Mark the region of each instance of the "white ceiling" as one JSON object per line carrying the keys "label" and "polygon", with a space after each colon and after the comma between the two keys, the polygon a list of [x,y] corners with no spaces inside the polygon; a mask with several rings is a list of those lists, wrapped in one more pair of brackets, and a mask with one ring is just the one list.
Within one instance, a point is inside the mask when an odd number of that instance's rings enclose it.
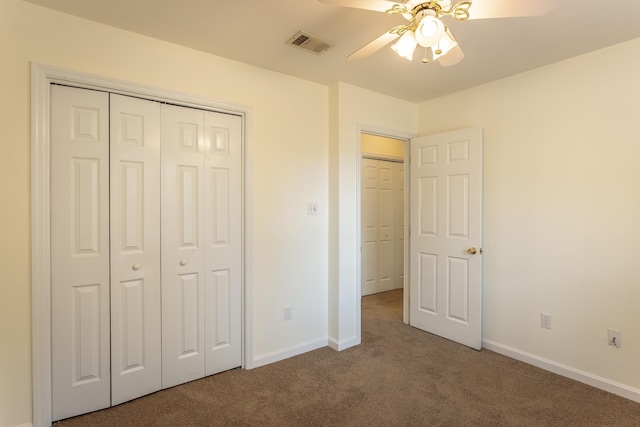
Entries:
{"label": "white ceiling", "polygon": [[[27,1],[91,20],[213,54],[324,84],[340,81],[410,101],[420,102],[635,38],[640,37],[640,0],[559,0],[560,6],[552,13],[541,17],[494,19],[458,22],[444,18],[465,53],[464,61],[447,69],[436,62],[422,64],[418,50],[412,63],[400,58],[388,47],[361,61],[346,61],[347,56],[392,27],[406,22],[402,17],[376,12],[329,5],[312,0],[28,0]],[[320,56],[285,45],[286,41],[300,30],[337,43],[335,47]]]}

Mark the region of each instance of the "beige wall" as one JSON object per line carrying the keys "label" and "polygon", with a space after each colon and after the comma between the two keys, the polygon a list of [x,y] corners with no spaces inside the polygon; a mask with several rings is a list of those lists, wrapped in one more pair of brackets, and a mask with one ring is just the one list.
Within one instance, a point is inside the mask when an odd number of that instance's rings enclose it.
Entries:
{"label": "beige wall", "polygon": [[390,158],[403,159],[405,150],[405,140],[364,133],[361,136],[361,153],[366,154]]}
{"label": "beige wall", "polygon": [[[327,342],[328,191],[328,87],[216,57],[45,9],[16,0],[0,0],[0,110],[3,126],[0,147],[0,191],[4,205],[0,212],[0,325],[0,427],[11,426],[31,422],[31,406],[30,173],[30,61],[36,62],[182,92],[245,106],[249,109],[252,119],[252,244],[249,248],[253,261],[252,274],[254,294],[254,354],[257,359],[314,342]],[[319,201],[319,216],[306,216],[307,201]],[[294,320],[284,324],[282,310],[285,305],[293,306]]]}
{"label": "beige wall", "polygon": [[[635,398],[640,397],[640,265],[637,247],[640,237],[640,140],[638,129],[640,90],[640,38],[635,40],[419,105],[419,133],[423,135],[472,126],[484,127],[484,245],[483,338],[501,348],[542,359],[634,388]],[[616,349],[607,345],[607,328],[622,330],[623,349]],[[540,329],[540,312],[553,314],[553,330]]]}

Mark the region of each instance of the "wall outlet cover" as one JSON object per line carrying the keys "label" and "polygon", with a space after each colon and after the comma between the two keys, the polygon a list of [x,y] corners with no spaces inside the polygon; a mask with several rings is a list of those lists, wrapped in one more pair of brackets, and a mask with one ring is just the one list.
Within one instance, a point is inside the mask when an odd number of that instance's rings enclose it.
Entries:
{"label": "wall outlet cover", "polygon": [[552,318],[551,314],[545,313],[541,313],[541,327],[547,329],[552,329]]}

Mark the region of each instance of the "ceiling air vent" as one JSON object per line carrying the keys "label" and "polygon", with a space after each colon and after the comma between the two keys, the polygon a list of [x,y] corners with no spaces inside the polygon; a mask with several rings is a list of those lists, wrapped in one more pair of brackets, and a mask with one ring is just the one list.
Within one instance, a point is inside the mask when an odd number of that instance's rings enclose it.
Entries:
{"label": "ceiling air vent", "polygon": [[323,53],[327,50],[336,44],[304,32],[300,31],[287,41],[286,45],[287,44],[291,46],[296,47],[315,54],[319,54]]}

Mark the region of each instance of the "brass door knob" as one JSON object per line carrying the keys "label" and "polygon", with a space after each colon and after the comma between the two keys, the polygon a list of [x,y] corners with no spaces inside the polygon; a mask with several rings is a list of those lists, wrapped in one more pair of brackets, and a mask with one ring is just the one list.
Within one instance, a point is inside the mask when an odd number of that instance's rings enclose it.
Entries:
{"label": "brass door knob", "polygon": [[475,255],[477,253],[477,249],[475,247],[471,247],[467,249],[467,253],[471,255]]}

